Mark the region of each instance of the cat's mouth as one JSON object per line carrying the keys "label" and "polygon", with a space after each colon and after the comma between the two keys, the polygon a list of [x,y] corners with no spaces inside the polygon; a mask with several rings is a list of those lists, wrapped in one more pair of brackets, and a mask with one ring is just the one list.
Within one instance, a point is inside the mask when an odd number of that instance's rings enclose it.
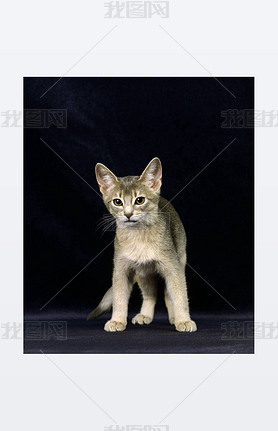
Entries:
{"label": "cat's mouth", "polygon": [[123,223],[128,224],[134,224],[138,222],[138,220],[127,220]]}

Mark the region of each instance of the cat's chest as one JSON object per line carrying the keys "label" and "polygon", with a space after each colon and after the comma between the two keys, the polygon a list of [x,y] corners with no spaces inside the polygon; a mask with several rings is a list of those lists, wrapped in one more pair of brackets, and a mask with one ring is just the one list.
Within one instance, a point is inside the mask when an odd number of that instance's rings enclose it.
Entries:
{"label": "cat's chest", "polygon": [[130,244],[130,246],[126,246],[122,251],[123,256],[128,259],[138,263],[144,263],[158,259],[158,251],[156,247],[150,244],[144,244],[141,243],[137,244]]}
{"label": "cat's chest", "polygon": [[159,259],[160,239],[156,237],[149,235],[131,235],[130,237],[126,237],[124,241],[121,242],[118,252],[121,256],[127,259],[137,263],[145,263]]}

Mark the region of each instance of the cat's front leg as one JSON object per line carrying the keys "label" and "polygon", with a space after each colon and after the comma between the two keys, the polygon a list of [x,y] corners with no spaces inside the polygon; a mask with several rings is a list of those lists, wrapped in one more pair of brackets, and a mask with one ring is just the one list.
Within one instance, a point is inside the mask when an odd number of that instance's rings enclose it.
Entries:
{"label": "cat's front leg", "polygon": [[128,303],[131,291],[132,285],[131,281],[128,276],[128,270],[126,266],[123,262],[119,261],[115,261],[115,265],[113,275],[113,283],[112,287],[113,291],[113,304],[112,306],[113,310],[111,319],[107,321],[104,327],[105,331],[112,332],[122,331],[126,329],[127,321],[128,307]]}
{"label": "cat's front leg", "polygon": [[193,332],[197,330],[196,323],[191,319],[190,315],[186,281],[184,270],[183,266],[178,264],[174,264],[172,259],[163,263],[161,267],[162,269],[162,273],[165,279],[167,292],[172,302],[173,306],[171,310],[171,318],[170,323],[174,323],[176,328],[180,332]]}

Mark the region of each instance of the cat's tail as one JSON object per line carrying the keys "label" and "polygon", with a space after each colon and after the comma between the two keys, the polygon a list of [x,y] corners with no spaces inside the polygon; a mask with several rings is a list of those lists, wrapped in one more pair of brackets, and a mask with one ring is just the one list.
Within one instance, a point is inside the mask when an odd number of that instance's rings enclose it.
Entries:
{"label": "cat's tail", "polygon": [[103,297],[101,301],[95,309],[87,316],[87,320],[91,320],[109,311],[112,307],[113,296],[113,292],[112,287],[108,289],[108,290]]}

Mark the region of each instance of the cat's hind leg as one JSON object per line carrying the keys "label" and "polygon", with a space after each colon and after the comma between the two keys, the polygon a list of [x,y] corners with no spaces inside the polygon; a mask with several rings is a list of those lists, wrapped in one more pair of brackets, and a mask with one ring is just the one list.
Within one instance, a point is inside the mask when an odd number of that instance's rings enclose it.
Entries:
{"label": "cat's hind leg", "polygon": [[153,321],[154,311],[157,299],[157,287],[155,277],[154,275],[149,275],[149,274],[144,277],[140,275],[136,274],[136,280],[142,292],[143,302],[141,308],[140,313],[139,313],[133,317],[132,322],[134,324],[141,324],[139,325],[149,324]]}

